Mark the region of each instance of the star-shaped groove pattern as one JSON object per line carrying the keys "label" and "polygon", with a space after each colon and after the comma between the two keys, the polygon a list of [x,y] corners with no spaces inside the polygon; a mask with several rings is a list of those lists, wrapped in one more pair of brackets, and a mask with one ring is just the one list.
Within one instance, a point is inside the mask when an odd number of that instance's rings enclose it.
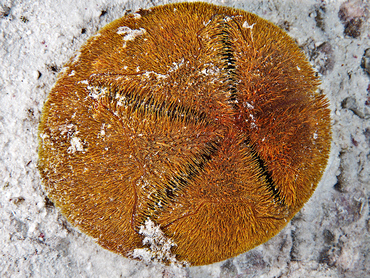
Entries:
{"label": "star-shaped groove pattern", "polygon": [[103,247],[130,257],[151,241],[144,239],[145,227],[161,227],[161,239],[167,237],[172,255],[160,256],[167,263],[169,258],[195,265],[207,264],[229,258],[259,245],[278,233],[311,196],[324,172],[329,154],[331,141],[330,116],[327,98],[317,92],[319,81],[304,55],[291,38],[276,26],[248,12],[202,3],[179,3],[156,7],[125,16],[109,24],[90,39],[65,67],[45,104],[40,125],[39,166],[45,189],[50,198],[72,224],[96,239]]}

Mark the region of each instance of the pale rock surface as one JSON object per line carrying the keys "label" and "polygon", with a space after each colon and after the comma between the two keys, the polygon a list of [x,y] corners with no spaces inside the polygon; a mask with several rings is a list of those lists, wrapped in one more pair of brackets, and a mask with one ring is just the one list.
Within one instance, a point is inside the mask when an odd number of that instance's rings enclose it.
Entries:
{"label": "pale rock surface", "polygon": [[[331,103],[333,126],[333,141],[330,161],[324,176],[311,200],[275,238],[249,252],[223,262],[205,266],[185,268],[163,266],[157,263],[148,264],[127,259],[103,249],[92,240],[72,227],[45,197],[37,168],[37,129],[43,104],[61,68],[90,36],[106,24],[124,15],[127,10],[135,10],[173,1],[127,1],[123,0],[59,1],[55,0],[25,1],[3,0],[0,4],[0,237],[0,277],[202,277],[370,277],[370,220],[369,213],[370,179],[370,77],[361,66],[361,59],[370,44],[369,2],[360,0],[342,1],[321,0],[291,1],[278,0],[272,1],[211,1],[215,3],[243,9],[254,13],[284,28],[304,50],[322,79],[321,89],[326,93]],[[78,151],[79,144],[75,141],[73,150]],[[364,61],[364,67],[369,64],[369,60]]]}

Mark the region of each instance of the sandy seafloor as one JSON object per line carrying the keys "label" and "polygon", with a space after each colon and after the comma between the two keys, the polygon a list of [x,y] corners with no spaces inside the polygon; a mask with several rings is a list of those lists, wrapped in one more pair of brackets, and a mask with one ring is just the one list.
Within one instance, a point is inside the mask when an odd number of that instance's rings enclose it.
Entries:
{"label": "sandy seafloor", "polygon": [[322,81],[321,89],[326,93],[331,103],[333,127],[333,139],[331,155],[326,172],[315,193],[308,203],[278,235],[266,243],[237,257],[211,265],[179,269],[134,261],[105,250],[67,223],[55,207],[46,201],[37,167],[37,130],[43,104],[62,67],[90,36],[106,24],[124,15],[125,11],[146,8],[173,1],[111,1],[105,0],[75,1],[24,1],[2,0],[0,6],[0,277],[364,277],[370,277],[370,219],[369,214],[370,178],[370,76],[360,64],[365,50],[370,47],[369,2],[359,1],[283,1],[277,0],[263,1],[211,1],[215,3],[248,10],[286,29],[308,55],[313,66],[320,74]]}

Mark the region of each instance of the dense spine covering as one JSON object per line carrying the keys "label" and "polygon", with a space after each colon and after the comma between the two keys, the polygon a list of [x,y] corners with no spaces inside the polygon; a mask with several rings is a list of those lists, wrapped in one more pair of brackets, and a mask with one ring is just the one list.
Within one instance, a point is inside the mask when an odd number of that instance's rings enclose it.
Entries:
{"label": "dense spine covering", "polygon": [[317,92],[319,81],[303,54],[291,38],[276,26],[248,12],[204,3],[178,3],[156,7],[130,14],[107,25],[85,44],[78,55],[68,63],[45,103],[39,131],[39,166],[45,190],[50,198],[70,222],[92,237],[103,247],[128,257],[143,258],[143,251],[147,252],[150,258],[168,263],[180,262],[195,265],[208,264],[235,256],[264,242],[278,233],[311,196],[324,172],[330,151],[331,135],[330,112],[327,99]]}

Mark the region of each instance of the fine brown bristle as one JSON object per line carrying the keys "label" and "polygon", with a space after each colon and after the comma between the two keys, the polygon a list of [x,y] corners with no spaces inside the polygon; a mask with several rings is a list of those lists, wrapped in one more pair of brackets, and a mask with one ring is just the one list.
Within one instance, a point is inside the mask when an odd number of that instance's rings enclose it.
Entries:
{"label": "fine brown bristle", "polygon": [[[208,264],[232,257],[251,249],[276,235],[301,208],[313,193],[326,167],[331,145],[331,121],[327,98],[317,93],[319,80],[302,52],[287,34],[271,23],[245,11],[198,2],[170,4],[127,15],[109,24],[87,41],[80,51],[65,67],[45,104],[39,129],[39,167],[45,190],[50,198],[72,224],[95,239],[101,246],[128,257],[140,258],[138,250],[145,250],[157,260],[167,263],[179,262],[194,265]],[[157,241],[146,237],[147,227],[157,227],[161,231]],[[170,246],[165,248],[159,239],[166,239]]]}

